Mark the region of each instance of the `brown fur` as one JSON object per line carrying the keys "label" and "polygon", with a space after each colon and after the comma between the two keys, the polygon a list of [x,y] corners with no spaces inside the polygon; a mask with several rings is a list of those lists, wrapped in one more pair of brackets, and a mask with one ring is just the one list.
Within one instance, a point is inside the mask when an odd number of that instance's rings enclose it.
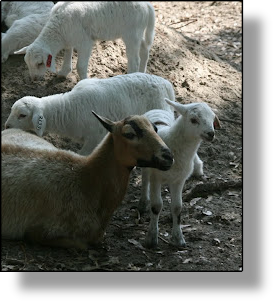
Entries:
{"label": "brown fur", "polygon": [[150,163],[153,156],[159,158],[161,165],[168,165],[168,159],[162,158],[162,153],[169,150],[155,132],[150,122],[142,116],[134,116],[129,119],[138,125],[143,134],[140,138],[128,139],[123,136],[124,132],[135,132],[128,124],[127,119],[116,123],[100,117],[99,118],[103,125],[110,122],[108,128],[113,132],[107,135],[91,155],[86,157],[62,150],[33,150],[18,146],[2,144],[2,237],[7,238],[17,239],[24,238],[31,242],[53,246],[85,248],[90,244],[94,244],[102,240],[105,230],[112,215],[123,199],[127,188],[131,168],[136,165],[139,158]]}

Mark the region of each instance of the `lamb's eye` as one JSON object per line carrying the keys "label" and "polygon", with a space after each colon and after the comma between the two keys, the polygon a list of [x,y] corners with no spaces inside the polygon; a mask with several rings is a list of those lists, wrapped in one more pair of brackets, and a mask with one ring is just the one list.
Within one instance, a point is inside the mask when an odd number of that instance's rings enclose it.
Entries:
{"label": "lamb's eye", "polygon": [[20,114],[19,117],[19,119],[24,118],[27,116],[24,114]]}
{"label": "lamb's eye", "polygon": [[134,133],[125,133],[122,135],[126,138],[131,140],[134,139],[135,135]]}
{"label": "lamb's eye", "polygon": [[194,118],[192,118],[191,121],[192,124],[199,124],[198,120]]}

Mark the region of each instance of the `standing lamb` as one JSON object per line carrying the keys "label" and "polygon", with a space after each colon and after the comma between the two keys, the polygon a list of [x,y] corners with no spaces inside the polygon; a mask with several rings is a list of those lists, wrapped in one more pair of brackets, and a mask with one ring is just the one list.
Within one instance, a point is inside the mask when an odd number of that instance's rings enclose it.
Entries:
{"label": "standing lamb", "polygon": [[62,68],[58,73],[59,76],[65,77],[72,71],[72,56],[73,48],[77,50],[78,56],[77,69],[80,79],[86,79],[89,59],[91,51],[97,40],[114,40],[121,37],[126,46],[126,53],[128,60],[128,73],[139,72],[146,72],[146,68],[149,55],[149,51],[153,42],[154,36],[155,15],[153,6],[149,2],[113,1],[104,1],[102,2],[58,2],[53,8],[49,19],[42,32],[32,44],[16,52],[17,54],[26,53],[25,57],[25,61],[27,65],[32,79],[40,78],[46,73],[46,68],[55,73],[55,59],[60,50],[65,49],[64,60]]}
{"label": "standing lamb", "polygon": [[116,123],[94,114],[109,132],[98,147],[87,157],[61,150],[41,150],[28,148],[11,144],[2,144],[2,191],[1,208],[2,237],[8,239],[24,239],[44,245],[64,247],[73,247],[84,249],[101,241],[112,214],[122,201],[126,192],[130,173],[134,166],[153,167],[163,170],[168,170],[174,161],[171,152],[156,133],[152,124],[144,116],[132,116]]}
{"label": "standing lamb", "polygon": [[130,74],[117,76],[107,79],[86,79],[79,82],[70,92],[39,98],[27,96],[15,102],[5,125],[8,128],[19,128],[27,131],[30,130],[35,131],[37,135],[42,136],[46,131],[68,137],[84,144],[79,154],[88,155],[102,139],[107,132],[103,129],[98,127],[96,120],[90,118],[90,111],[93,110],[102,115],[114,120],[119,120],[129,115],[138,114],[143,114],[147,111],[157,108],[164,109],[168,111],[172,111],[171,107],[163,100],[166,98],[175,99],[174,91],[170,82],[160,77],[143,73],[134,73]]}
{"label": "standing lamb", "polygon": [[37,38],[48,19],[50,15],[51,10],[54,5],[54,3],[50,1],[31,2],[13,1],[1,1],[1,20],[5,23],[8,28],[7,33],[2,33],[1,42],[1,63],[5,62],[9,56],[19,49],[29,45]]}
{"label": "standing lamb", "polygon": [[[145,209],[146,204],[151,203],[151,216],[150,223],[146,240],[147,247],[155,247],[158,243],[158,222],[163,203],[161,196],[161,188],[162,184],[168,184],[171,196],[171,210],[173,221],[171,244],[178,246],[185,246],[185,241],[180,227],[182,204],[182,192],[185,182],[193,172],[194,161],[198,164],[199,159],[196,153],[202,140],[211,141],[214,139],[214,129],[220,128],[220,123],[216,115],[206,103],[193,103],[184,105],[165,99],[181,115],[175,120],[172,114],[165,111],[156,110],[148,111],[145,115],[148,119],[158,127],[158,134],[171,150],[174,156],[174,163],[169,171],[163,172],[153,169],[142,169],[142,190],[138,208]],[[167,123],[168,126],[162,125]]]}

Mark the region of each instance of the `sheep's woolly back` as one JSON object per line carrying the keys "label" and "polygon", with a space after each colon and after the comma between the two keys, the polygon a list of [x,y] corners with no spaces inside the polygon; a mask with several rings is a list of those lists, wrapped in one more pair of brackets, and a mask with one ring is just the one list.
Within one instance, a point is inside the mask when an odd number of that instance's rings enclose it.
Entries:
{"label": "sheep's woolly back", "polygon": [[84,149],[81,154],[89,154],[106,134],[106,130],[98,126],[96,119],[91,114],[92,110],[105,117],[112,120],[120,120],[127,116],[135,114],[140,115],[152,109],[158,108],[171,111],[171,107],[163,99],[168,98],[174,100],[174,91],[170,82],[160,77],[143,73],[133,73],[131,74],[117,76],[107,79],[86,79],[79,82],[70,92],[41,98],[29,97],[25,97],[19,100],[13,105],[11,113],[7,121],[8,125],[26,130],[30,128],[35,131],[34,125],[28,124],[24,125],[22,121],[18,121],[17,117],[23,108],[27,108],[34,115],[37,113],[43,115],[46,126],[45,131],[52,132],[69,137],[80,142],[84,142]]}

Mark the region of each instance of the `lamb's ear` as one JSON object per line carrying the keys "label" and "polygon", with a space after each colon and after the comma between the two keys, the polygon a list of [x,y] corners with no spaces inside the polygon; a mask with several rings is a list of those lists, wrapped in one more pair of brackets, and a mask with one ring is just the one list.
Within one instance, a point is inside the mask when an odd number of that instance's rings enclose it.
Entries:
{"label": "lamb's ear", "polygon": [[213,125],[214,123],[214,129],[220,129],[221,127],[220,121],[217,116],[216,114],[214,121]]}
{"label": "lamb's ear", "polygon": [[14,52],[14,54],[26,54],[26,53],[28,46],[27,46],[23,47],[23,48],[19,50]]}
{"label": "lamb's ear", "polygon": [[174,109],[180,113],[182,112],[184,108],[183,105],[174,101],[172,101],[167,98],[165,98],[165,101],[174,108]]}
{"label": "lamb's ear", "polygon": [[48,68],[52,73],[56,73],[55,62],[55,61],[52,55],[48,53],[49,54],[45,55],[44,59],[44,63],[47,69]]}
{"label": "lamb's ear", "polygon": [[112,121],[106,118],[102,117],[98,115],[93,111],[92,112],[101,123],[108,131],[112,133],[113,132],[113,128],[115,123]]}
{"label": "lamb's ear", "polygon": [[45,130],[46,126],[46,120],[43,114],[42,110],[36,110],[33,115],[32,120],[32,121],[34,128],[35,131],[38,136],[42,137],[43,134]]}

